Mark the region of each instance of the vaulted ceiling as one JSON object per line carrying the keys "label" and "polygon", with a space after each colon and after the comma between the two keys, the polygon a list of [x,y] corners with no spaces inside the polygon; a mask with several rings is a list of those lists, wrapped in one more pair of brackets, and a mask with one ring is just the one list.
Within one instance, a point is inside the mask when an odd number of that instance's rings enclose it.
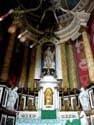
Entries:
{"label": "vaulted ceiling", "polygon": [[[33,26],[35,28],[41,31],[42,31],[49,28],[54,30],[58,30],[59,27],[59,30],[65,27],[72,21],[73,17],[69,12],[71,10],[75,12],[76,10],[77,12],[80,11],[85,10],[87,12],[91,12],[93,7],[94,1],[94,0],[13,0],[1,0],[0,3],[0,15],[7,13],[10,9],[18,10],[18,13],[15,14],[21,14],[22,18],[21,16],[22,19],[26,19],[27,24],[29,24]],[[25,11],[22,13],[20,13],[21,10]],[[60,26],[57,25],[61,24],[60,25]]]}

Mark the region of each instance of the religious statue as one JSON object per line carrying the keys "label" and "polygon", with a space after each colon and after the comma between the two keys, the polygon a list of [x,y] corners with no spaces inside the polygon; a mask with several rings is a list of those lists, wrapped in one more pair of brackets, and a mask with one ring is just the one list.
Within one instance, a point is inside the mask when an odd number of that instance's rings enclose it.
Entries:
{"label": "religious statue", "polygon": [[14,87],[13,89],[11,88],[10,87],[8,100],[7,104],[7,108],[10,110],[15,110],[15,105],[18,98],[18,94],[17,93],[18,87]]}
{"label": "religious statue", "polygon": [[80,116],[81,125],[89,125],[89,123],[86,115],[84,111],[81,111]]}
{"label": "religious statue", "polygon": [[44,53],[44,68],[48,68],[49,67],[54,69],[55,67],[55,59],[54,61],[55,52],[51,50],[51,47],[48,47],[46,51]]}
{"label": "religious statue", "polygon": [[90,111],[91,109],[89,98],[88,92],[83,88],[81,88],[81,91],[79,95],[79,99],[83,110],[86,111]]}

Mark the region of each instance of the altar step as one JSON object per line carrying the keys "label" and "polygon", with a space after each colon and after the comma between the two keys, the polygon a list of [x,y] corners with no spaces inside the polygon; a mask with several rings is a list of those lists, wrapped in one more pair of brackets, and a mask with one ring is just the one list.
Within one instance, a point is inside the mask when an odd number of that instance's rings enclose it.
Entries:
{"label": "altar step", "polygon": [[86,125],[84,123],[82,124],[81,123],[79,119],[75,119],[71,121],[69,120],[62,120],[50,119],[46,120],[48,119],[44,120],[35,120],[27,119],[29,120],[23,119],[19,119],[21,120],[16,120],[16,125],[82,125]]}

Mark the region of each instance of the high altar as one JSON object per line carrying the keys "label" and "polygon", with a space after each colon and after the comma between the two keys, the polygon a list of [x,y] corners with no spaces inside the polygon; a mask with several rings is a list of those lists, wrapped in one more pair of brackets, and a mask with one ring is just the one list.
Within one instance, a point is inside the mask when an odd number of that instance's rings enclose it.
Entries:
{"label": "high altar", "polygon": [[[29,28],[29,23],[25,24],[23,17],[24,11],[20,10],[20,7],[16,8],[19,10],[11,10],[6,14],[0,18],[0,22],[9,15],[13,13],[13,21],[11,25],[8,30],[9,32],[9,39],[7,43],[7,47],[0,43],[0,59],[2,58],[3,61],[0,60],[0,73],[0,124],[3,125],[94,125],[94,28],[94,13],[93,15],[93,19],[91,19],[92,15],[90,15],[91,9],[94,4],[94,0],[90,1],[91,0],[75,0],[78,4],[71,11],[60,8],[61,0],[58,1],[54,0],[42,0],[42,4],[46,3],[48,6],[47,10],[38,9],[40,12],[45,10],[41,19],[34,22],[30,20],[37,29],[32,28],[32,25],[30,31],[25,28]],[[55,24],[54,28],[57,30],[51,30],[50,32],[50,27],[44,31],[40,31],[38,25],[35,24],[38,22],[40,26],[43,20],[45,26],[45,21],[47,20],[43,19],[48,11],[51,11],[55,19]],[[89,1],[92,3],[90,5],[87,10],[82,9],[87,7]],[[61,20],[60,15],[62,11],[63,15]],[[30,11],[26,10],[25,15]],[[58,6],[60,10],[57,10]],[[62,20],[65,21],[62,24]],[[92,21],[92,27],[90,21]],[[52,17],[49,13],[48,15]],[[29,17],[27,15],[26,19]],[[30,16],[34,14],[30,14]]]}

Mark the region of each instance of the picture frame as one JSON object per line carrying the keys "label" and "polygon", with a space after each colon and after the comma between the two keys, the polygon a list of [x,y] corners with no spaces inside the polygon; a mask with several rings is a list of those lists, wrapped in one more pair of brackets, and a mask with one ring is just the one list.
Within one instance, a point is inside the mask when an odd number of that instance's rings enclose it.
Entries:
{"label": "picture frame", "polygon": [[1,125],[6,125],[7,117],[7,115],[6,114],[2,114],[1,117]]}
{"label": "picture frame", "polygon": [[64,96],[64,104],[63,104],[65,108],[65,110],[70,110],[71,108],[71,101],[69,96]]}
{"label": "picture frame", "polygon": [[72,110],[77,111],[79,111],[81,109],[81,105],[79,99],[78,100],[78,95],[72,95],[71,98],[71,104]]}
{"label": "picture frame", "polygon": [[91,104],[91,108],[94,108],[94,94],[93,89],[90,89],[88,93],[89,93],[90,103]]}
{"label": "picture frame", "polygon": [[94,125],[94,115],[92,115],[91,114],[90,119],[91,124],[89,125]]}
{"label": "picture frame", "polygon": [[6,121],[6,125],[15,125],[15,116],[8,116]]}
{"label": "picture frame", "polygon": [[75,110],[75,101],[77,104],[77,101],[76,96],[71,96],[71,104],[72,110]]}
{"label": "picture frame", "polygon": [[2,103],[2,107],[6,107],[7,105],[8,96],[9,92],[8,88],[6,88],[5,87],[4,92]]}
{"label": "picture frame", "polygon": [[1,104],[3,92],[3,87],[0,86],[0,104]]}
{"label": "picture frame", "polygon": [[25,110],[26,106],[26,96],[24,95],[20,95],[19,98],[18,102],[19,102],[18,106],[18,110],[21,111]]}

